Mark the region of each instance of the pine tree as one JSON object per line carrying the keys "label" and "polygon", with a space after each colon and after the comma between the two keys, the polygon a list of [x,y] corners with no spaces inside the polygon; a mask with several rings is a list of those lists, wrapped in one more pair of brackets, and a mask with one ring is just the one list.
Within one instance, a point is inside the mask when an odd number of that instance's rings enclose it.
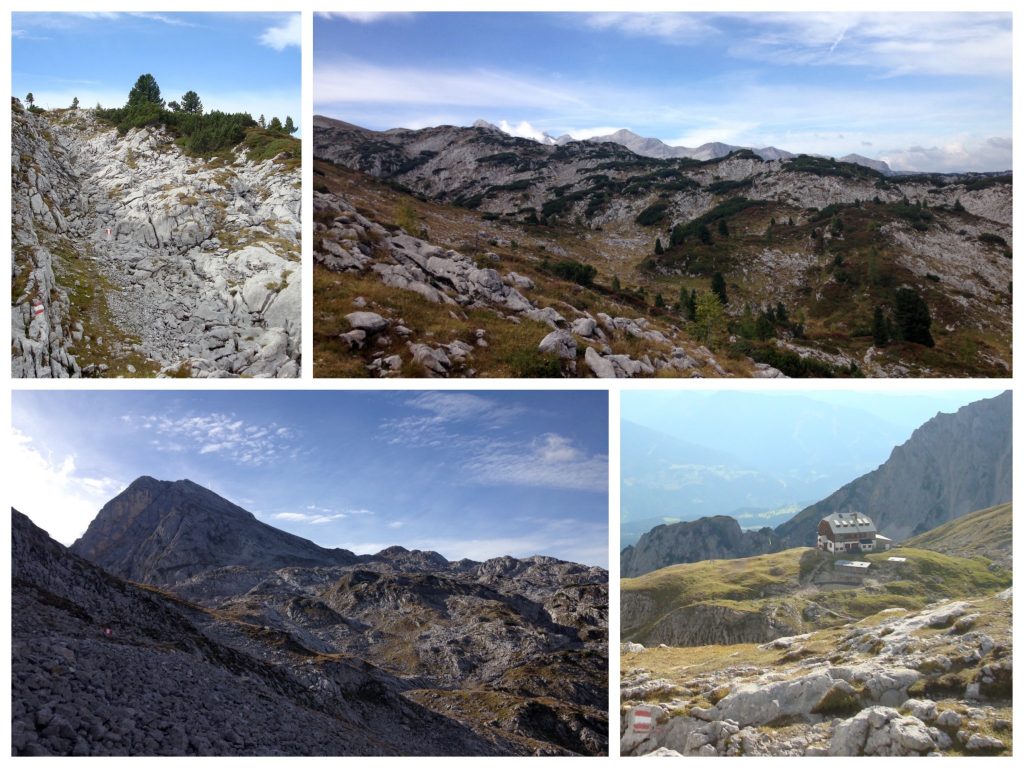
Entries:
{"label": "pine tree", "polygon": [[701,243],[707,245],[712,245],[712,240],[710,231],[705,224],[701,224],[698,230],[698,238]]}
{"label": "pine tree", "polygon": [[695,318],[698,329],[698,338],[705,344],[709,346],[715,342],[724,324],[724,309],[717,295],[712,292],[702,294],[696,298],[695,307]]}
{"label": "pine tree", "polygon": [[660,292],[655,295],[654,306],[660,309],[664,309],[666,306],[665,300]]}
{"label": "pine tree", "polygon": [[660,238],[656,238],[655,248],[654,251],[655,255],[661,255],[664,253],[664,249],[660,240]]}
{"label": "pine tree", "polygon": [[925,302],[916,291],[910,288],[900,288],[896,294],[895,314],[896,322],[902,337],[905,341],[921,344],[930,347],[934,346],[934,340],[930,333],[931,317],[927,306]]}
{"label": "pine tree", "polygon": [[275,115],[271,120],[268,126],[268,130],[275,132],[281,132],[283,128],[281,121]]}
{"label": "pine tree", "polygon": [[287,115],[283,128],[283,130],[290,135],[295,133],[299,129],[295,125],[291,117]]}
{"label": "pine tree", "polygon": [[79,107],[79,99],[76,97],[74,97],[70,108],[73,110],[77,110]]}
{"label": "pine tree", "polygon": [[159,87],[155,79],[152,75],[147,73],[140,76],[130,91],[128,99],[128,106],[132,106],[147,103],[158,104],[161,108],[164,102],[162,100]]}
{"label": "pine tree", "polygon": [[711,290],[718,298],[723,306],[728,304],[728,299],[724,277],[721,272],[715,272],[712,277],[711,284]]}
{"label": "pine tree", "polygon": [[34,105],[35,99],[34,94],[30,92],[26,95],[25,100],[29,105],[30,109]]}
{"label": "pine tree", "polygon": [[727,223],[725,219],[720,219],[718,226],[718,233],[723,237],[729,237],[729,231]]}
{"label": "pine tree", "polygon": [[262,113],[259,118],[258,123],[260,128],[266,129],[267,125],[266,122],[265,117]]}
{"label": "pine tree", "polygon": [[889,330],[887,322],[881,307],[876,305],[874,309],[873,326],[873,338],[875,347],[885,347],[889,342]]}
{"label": "pine tree", "polygon": [[613,275],[611,286],[611,290],[617,293],[621,290],[621,286],[620,281],[617,275]]}
{"label": "pine tree", "polygon": [[197,114],[201,115],[203,112],[203,107],[199,96],[195,91],[189,90],[182,96],[181,103],[181,110],[186,113],[191,114]]}

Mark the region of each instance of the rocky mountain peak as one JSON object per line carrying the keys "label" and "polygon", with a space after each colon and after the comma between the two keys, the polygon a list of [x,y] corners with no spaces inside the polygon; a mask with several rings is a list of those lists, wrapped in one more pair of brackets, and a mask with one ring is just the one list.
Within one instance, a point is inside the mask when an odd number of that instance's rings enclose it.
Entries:
{"label": "rocky mountain peak", "polygon": [[190,480],[161,481],[141,476],[102,508],[85,533],[72,547],[72,551],[100,565],[114,574],[133,580],[159,584],[173,583],[212,568],[236,565],[271,568],[292,565],[343,565],[356,560],[352,552],[325,549],[311,542],[260,522],[249,512]]}

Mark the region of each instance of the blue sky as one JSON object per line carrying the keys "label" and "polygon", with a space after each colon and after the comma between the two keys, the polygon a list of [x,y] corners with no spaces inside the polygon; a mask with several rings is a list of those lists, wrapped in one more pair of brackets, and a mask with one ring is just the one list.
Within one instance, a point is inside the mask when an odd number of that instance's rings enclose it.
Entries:
{"label": "blue sky", "polygon": [[66,544],[79,536],[103,504],[143,473],[163,480],[192,479],[276,526],[329,547],[344,547],[363,555],[394,545],[438,551],[450,559],[542,554],[606,567],[608,562],[607,395],[603,392],[408,392],[14,391],[12,403],[13,434],[11,476],[22,479],[11,489],[13,505]]}
{"label": "blue sky", "polygon": [[289,114],[298,126],[301,118],[301,34],[300,13],[13,13],[12,18],[12,93],[22,99],[29,91],[43,108],[66,107],[77,96],[82,106],[121,106],[126,102],[128,93],[140,74],[149,73],[155,77],[165,100],[179,99],[189,89],[197,91],[206,109],[266,115],[268,122],[275,114],[283,121]]}
{"label": "blue sky", "polygon": [[888,162],[897,171],[1005,170],[1011,167],[1011,16],[1007,13],[761,13],[757,14],[495,13],[337,13],[317,16],[314,21],[314,111],[374,129],[452,124],[467,125],[481,117],[518,135],[537,137],[543,132],[584,138],[624,128],[677,145],[696,146],[709,141],[835,156],[856,153]]}

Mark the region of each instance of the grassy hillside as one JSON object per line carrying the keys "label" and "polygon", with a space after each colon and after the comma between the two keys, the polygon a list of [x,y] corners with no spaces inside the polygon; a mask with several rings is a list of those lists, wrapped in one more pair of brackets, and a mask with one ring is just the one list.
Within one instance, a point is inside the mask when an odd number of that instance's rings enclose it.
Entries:
{"label": "grassy hillside", "polygon": [[[707,561],[673,566],[621,582],[623,639],[645,642],[663,621],[685,621],[687,616],[709,616],[708,608],[722,608],[723,623],[739,621],[749,615],[797,617],[802,631],[837,625],[868,617],[888,608],[915,610],[937,600],[990,595],[1011,585],[1013,572],[983,557],[966,558],[918,548],[903,547],[862,557],[873,565],[861,584],[835,569],[833,556],[808,548],[798,548],[750,558]],[[890,562],[892,556],[907,558],[905,562]]]}
{"label": "grassy hillside", "polygon": [[905,542],[905,546],[924,549],[965,558],[985,557],[1007,568],[1012,567],[1012,502],[970,513],[910,539]]}

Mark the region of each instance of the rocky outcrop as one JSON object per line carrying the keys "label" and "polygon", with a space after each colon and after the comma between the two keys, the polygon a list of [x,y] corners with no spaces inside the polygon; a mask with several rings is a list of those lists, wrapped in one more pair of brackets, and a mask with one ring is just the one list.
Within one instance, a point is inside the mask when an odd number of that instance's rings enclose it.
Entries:
{"label": "rocky outcrop", "polygon": [[673,564],[725,558],[747,557],[779,549],[779,541],[770,528],[763,528],[757,531],[744,531],[734,518],[726,516],[713,516],[690,521],[657,526],[642,536],[636,545],[625,547],[620,556],[622,577],[635,577]]}
{"label": "rocky outcrop", "polygon": [[[660,649],[627,642],[623,647],[621,746],[623,755],[644,755],[667,749],[687,756],[784,755],[914,755],[956,753],[1001,754],[1007,749],[1004,740],[991,733],[1009,732],[1010,687],[1007,683],[983,694],[965,680],[995,679],[986,671],[994,664],[1012,668],[1010,611],[987,595],[958,603],[941,602],[911,613],[895,608],[882,610],[868,622],[851,623],[839,629],[781,638],[758,647],[754,656],[747,645],[696,648],[694,658],[702,661],[691,666],[679,649]],[[974,613],[984,611],[993,636],[956,630],[955,617]],[[664,669],[667,660],[671,677],[656,677],[648,671],[648,665]]]}
{"label": "rocky outcrop", "polygon": [[[590,141],[561,140],[541,143],[507,135],[489,125],[374,131],[318,115],[314,121],[314,157],[384,181],[395,189],[449,209],[454,217],[474,216],[494,229],[507,228],[520,244],[543,234],[562,254],[600,270],[600,285],[615,286],[614,277],[634,281],[647,291],[677,291],[673,278],[710,278],[716,270],[725,276],[731,300],[726,309],[735,328],[748,310],[753,314],[783,304],[793,316],[818,317],[828,332],[810,332],[807,323],[775,328],[775,349],[758,348],[755,357],[793,375],[944,376],[1004,376],[1011,366],[1012,178],[1010,174],[898,175],[868,159],[853,155],[841,160],[793,155],[773,148],[752,151],[721,145],[675,150],[624,132]],[[874,304],[895,319],[896,290],[903,285],[916,291],[930,307],[936,346],[927,359],[900,343],[873,345],[870,332]],[[653,371],[618,365],[596,344],[583,373],[596,376],[652,375]],[[713,225],[720,220],[726,227],[712,257],[697,240],[698,223]],[[654,343],[657,355],[630,354],[631,362],[679,376],[654,360],[666,358]],[[758,347],[749,315],[735,351]],[[421,292],[423,283],[398,273],[388,279]],[[372,248],[361,256],[327,254],[348,263],[372,257]],[[671,295],[654,304],[678,317]],[[370,206],[386,216],[390,206],[368,195]],[[650,299],[631,289],[637,304]],[[688,347],[664,331],[675,347]],[[577,319],[555,308],[571,324]],[[768,371],[743,375],[775,375]]]}
{"label": "rocky outcrop", "polygon": [[32,114],[14,104],[12,130],[12,228],[14,294],[12,298],[12,374],[16,377],[139,375],[297,377],[301,342],[300,299],[300,189],[299,172],[273,160],[255,161],[240,147],[234,160],[218,162],[186,156],[163,129],[130,130],[124,137],[85,109]]}

